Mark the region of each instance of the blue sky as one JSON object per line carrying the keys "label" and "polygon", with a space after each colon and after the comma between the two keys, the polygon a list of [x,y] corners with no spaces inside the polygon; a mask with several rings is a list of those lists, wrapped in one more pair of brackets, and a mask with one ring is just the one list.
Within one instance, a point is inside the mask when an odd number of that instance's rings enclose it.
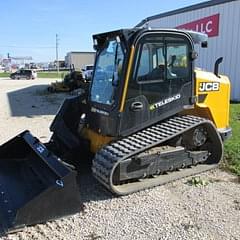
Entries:
{"label": "blue sky", "polygon": [[11,56],[32,56],[34,61],[53,61],[55,58],[55,36],[57,32],[59,36],[59,51],[60,59],[63,59],[67,52],[72,51],[92,51],[92,34],[109,31],[116,29],[133,27],[143,19],[153,15],[183,7],[199,3],[205,1],[195,0],[171,0],[167,1],[153,0],[126,0],[116,1],[104,0],[100,1],[94,0],[90,1],[72,0],[10,0],[6,1],[2,0],[0,4],[1,8],[1,13],[0,17],[1,21],[0,54],[5,58],[9,52]]}

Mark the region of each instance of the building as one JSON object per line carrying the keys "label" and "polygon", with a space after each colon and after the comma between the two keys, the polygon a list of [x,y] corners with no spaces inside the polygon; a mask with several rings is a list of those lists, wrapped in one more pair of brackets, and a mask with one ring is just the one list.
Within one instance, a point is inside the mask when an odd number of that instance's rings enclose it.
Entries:
{"label": "building", "polygon": [[95,52],[70,52],[66,54],[65,61],[66,67],[70,68],[71,65],[74,64],[74,67],[77,69],[83,69],[85,65],[92,64],[94,64],[95,54]]}
{"label": "building", "polygon": [[188,29],[205,33],[209,35],[208,47],[207,49],[197,48],[199,54],[199,58],[196,62],[196,66],[203,68],[210,71],[213,71],[216,58],[223,57],[223,62],[219,67],[220,72],[229,76],[232,85],[231,90],[231,99],[235,101],[240,101],[240,68],[238,64],[240,63],[240,29],[239,25],[240,13],[240,0],[212,0],[172,11],[149,17],[141,21],[137,26],[138,27],[146,26],[147,27],[167,28]]}
{"label": "building", "polygon": [[53,63],[53,64],[55,67],[56,69],[57,67],[57,63],[58,65],[58,67],[64,69],[66,64],[65,65],[65,60],[57,60],[59,61],[55,60]]}

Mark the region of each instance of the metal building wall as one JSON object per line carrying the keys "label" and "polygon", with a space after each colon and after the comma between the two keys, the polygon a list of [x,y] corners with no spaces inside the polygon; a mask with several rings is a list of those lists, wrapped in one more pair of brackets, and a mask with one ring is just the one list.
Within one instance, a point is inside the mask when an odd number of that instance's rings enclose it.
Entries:
{"label": "metal building wall", "polygon": [[75,68],[78,69],[82,69],[86,66],[84,65],[94,64],[95,56],[95,52],[70,52],[66,54],[65,60],[67,65],[69,68],[71,64],[74,64]]}
{"label": "metal building wall", "polygon": [[220,57],[224,58],[223,62],[220,66],[220,73],[224,74],[229,76],[232,85],[231,92],[231,99],[233,100],[240,101],[240,25],[240,0],[235,1],[231,1],[221,4],[199,9],[161,18],[154,19],[150,19],[146,25],[150,27],[169,28],[174,28],[177,26],[197,20],[206,17],[214,15],[220,13],[219,22],[219,36],[209,38],[208,45],[208,49],[202,49],[198,48],[197,50],[199,53],[199,58],[196,62],[196,66],[203,68],[210,71],[213,71],[215,60]]}

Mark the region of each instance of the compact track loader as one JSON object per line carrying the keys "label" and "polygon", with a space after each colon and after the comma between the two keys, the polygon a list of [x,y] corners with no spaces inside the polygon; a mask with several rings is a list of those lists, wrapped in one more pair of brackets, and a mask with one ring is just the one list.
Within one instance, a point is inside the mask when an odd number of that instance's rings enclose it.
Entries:
{"label": "compact track loader", "polygon": [[89,91],[65,100],[49,129],[53,132],[51,140],[44,145],[27,130],[0,147],[0,232],[6,233],[25,226],[64,216],[79,211],[80,207],[80,199],[74,165],[81,169],[91,166],[93,176],[110,191],[117,195],[124,195],[172,181],[184,177],[202,172],[216,167],[222,157],[223,151],[223,141],[231,135],[231,129],[229,125],[229,109],[230,83],[227,77],[218,74],[218,66],[222,59],[216,60],[214,73],[194,69],[194,61],[197,55],[194,49],[194,44],[200,44],[206,48],[207,35],[195,32],[166,29],[156,29],[134,28],[93,35],[94,45],[97,52],[92,80]]}

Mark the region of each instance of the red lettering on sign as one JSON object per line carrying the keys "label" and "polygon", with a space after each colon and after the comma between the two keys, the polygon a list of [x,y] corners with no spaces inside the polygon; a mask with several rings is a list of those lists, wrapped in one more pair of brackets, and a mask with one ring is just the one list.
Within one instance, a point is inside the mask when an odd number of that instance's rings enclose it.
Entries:
{"label": "red lettering on sign", "polygon": [[191,22],[175,27],[178,29],[184,29],[191,30],[199,32],[205,33],[210,37],[218,36],[219,34],[219,19],[220,15],[219,14],[215,14],[217,15],[214,15],[207,17]]}

